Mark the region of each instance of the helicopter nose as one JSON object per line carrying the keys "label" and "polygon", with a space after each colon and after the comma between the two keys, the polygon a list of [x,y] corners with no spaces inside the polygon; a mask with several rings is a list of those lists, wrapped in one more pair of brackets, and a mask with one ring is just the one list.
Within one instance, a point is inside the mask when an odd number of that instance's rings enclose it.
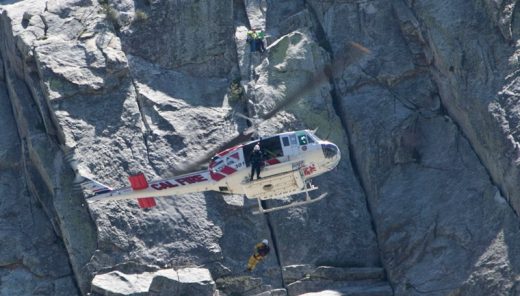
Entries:
{"label": "helicopter nose", "polygon": [[321,144],[322,150],[326,159],[331,159],[331,160],[339,156],[339,149],[335,144],[329,143],[323,143],[325,144]]}

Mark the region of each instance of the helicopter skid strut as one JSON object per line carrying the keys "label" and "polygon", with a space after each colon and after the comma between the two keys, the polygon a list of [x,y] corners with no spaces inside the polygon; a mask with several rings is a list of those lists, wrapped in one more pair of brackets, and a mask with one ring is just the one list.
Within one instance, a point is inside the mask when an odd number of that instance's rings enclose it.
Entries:
{"label": "helicopter skid strut", "polygon": [[272,208],[266,209],[264,209],[261,203],[261,199],[257,197],[258,205],[258,211],[253,211],[252,213],[256,215],[257,214],[263,214],[275,211],[289,208],[304,205],[310,204],[318,201],[322,199],[327,196],[327,192],[322,194],[315,198],[311,198],[310,194],[309,196],[309,191],[313,191],[313,190],[317,189],[317,187],[310,185],[310,188],[308,188],[301,192],[305,192],[306,196],[305,200],[300,202],[293,202],[289,204]]}

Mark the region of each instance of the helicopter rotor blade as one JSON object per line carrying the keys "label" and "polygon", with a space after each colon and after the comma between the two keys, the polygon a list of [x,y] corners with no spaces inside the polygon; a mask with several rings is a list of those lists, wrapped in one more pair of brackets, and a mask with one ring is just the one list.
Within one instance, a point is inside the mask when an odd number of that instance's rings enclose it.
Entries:
{"label": "helicopter rotor blade", "polygon": [[355,42],[349,42],[340,58],[336,58],[333,65],[326,65],[313,76],[302,84],[302,87],[298,88],[294,93],[290,94],[272,110],[260,117],[256,117],[252,118],[238,112],[235,113],[236,116],[243,118],[251,122],[251,126],[244,131],[228,141],[219,145],[208,151],[204,157],[197,161],[181,167],[174,172],[177,174],[182,174],[191,172],[202,168],[202,166],[208,165],[209,161],[218,153],[229,148],[239,145],[250,140],[258,131],[258,127],[262,122],[271,118],[283,109],[296,101],[303,95],[309,92],[318,85],[332,78],[339,71],[358,61],[362,57],[370,52],[370,50]]}
{"label": "helicopter rotor blade", "polygon": [[235,115],[242,118],[247,120],[251,122],[252,124],[255,119],[247,116],[239,112],[235,112],[234,115]]}
{"label": "helicopter rotor blade", "polygon": [[256,126],[252,126],[248,128],[244,131],[245,134],[249,134],[250,136],[250,137],[255,135],[258,131],[257,127]]}
{"label": "helicopter rotor blade", "polygon": [[260,117],[264,120],[270,119],[280,111],[296,101],[303,95],[309,92],[322,83],[333,78],[335,74],[341,70],[358,61],[362,57],[370,52],[370,50],[355,42],[351,42],[346,45],[344,53],[340,56],[342,57],[336,59],[332,65],[325,65],[324,67],[308,80],[303,83],[294,93],[290,94],[280,103],[273,109]]}
{"label": "helicopter rotor blade", "polygon": [[250,140],[254,132],[249,131],[248,129],[226,142],[213,148],[206,153],[204,157],[195,162],[190,163],[184,166],[179,167],[175,170],[175,174],[179,175],[189,173],[198,170],[207,165],[216,154],[220,152],[230,148],[241,144]]}
{"label": "helicopter rotor blade", "polygon": [[239,117],[243,118],[249,121],[252,124],[242,133],[249,134],[252,136],[255,136],[258,132],[258,128],[259,126],[264,120],[257,117],[253,117],[253,118],[247,116],[239,112],[236,112],[235,115]]}

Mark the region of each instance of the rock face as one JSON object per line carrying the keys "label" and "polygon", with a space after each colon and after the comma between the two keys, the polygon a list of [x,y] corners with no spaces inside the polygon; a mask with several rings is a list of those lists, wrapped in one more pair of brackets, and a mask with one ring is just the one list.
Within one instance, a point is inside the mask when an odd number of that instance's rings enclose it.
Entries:
{"label": "rock face", "polygon": [[[519,295],[520,235],[517,225],[520,211],[518,121],[520,9],[514,0],[490,1],[339,1],[296,0],[288,1],[224,0],[217,1],[29,0],[0,3],[0,176],[0,295],[147,295],[177,288],[190,295],[299,295],[307,292],[311,295]],[[319,203],[258,216],[250,215],[256,203],[241,196],[224,196],[214,193],[190,194],[160,199],[156,208],[141,210],[133,200],[87,206],[77,184],[81,175],[117,187],[126,185],[128,175],[142,170],[149,178],[172,176],[184,172],[251,124],[233,114],[238,111],[256,119],[260,136],[301,128],[317,129],[317,135],[337,143],[343,154],[338,169],[314,181],[329,196]],[[250,274],[242,273],[255,243],[265,238],[272,242],[272,253]],[[260,27],[266,31],[267,54],[251,53],[245,40],[247,28]],[[301,198],[296,196],[266,203],[270,207]],[[180,278],[197,270],[197,285]],[[293,96],[297,98],[279,112],[270,112]]]}
{"label": "rock face", "polygon": [[392,287],[385,280],[385,274],[383,268],[342,268],[326,266],[314,267],[307,265],[293,265],[284,267],[283,272],[284,279],[287,286],[288,295],[305,295],[310,292],[322,293],[316,295],[324,295],[336,293],[336,295],[353,295],[376,296],[384,296],[393,295]]}
{"label": "rock face", "polygon": [[160,271],[156,273],[150,287],[150,294],[159,296],[164,295],[171,295],[173,290],[177,295],[198,295],[213,296],[216,291],[216,286],[211,276],[209,270],[200,268],[186,268],[171,272],[170,270],[166,271]]}
{"label": "rock face", "polygon": [[[473,136],[466,132],[466,124],[456,116],[451,117],[451,104],[457,104],[455,99],[445,93],[446,84],[444,80],[440,84],[438,67],[430,64],[441,60],[440,53],[425,43],[447,46],[432,39],[437,28],[414,18],[414,11],[420,7],[431,13],[438,13],[436,9],[422,1],[416,6],[386,2],[367,4],[363,9],[365,18],[345,23],[327,23],[328,14],[347,15],[360,8],[348,4],[330,7],[317,3],[314,7],[326,35],[330,41],[343,32],[349,32],[350,36],[371,49],[371,54],[364,59],[360,67],[349,67],[334,79],[338,88],[337,102],[351,139],[356,162],[367,196],[376,228],[383,263],[396,294],[431,293],[459,293],[502,294],[515,293],[516,255],[490,259],[488,253],[503,248],[518,250],[517,242],[503,238],[519,234],[513,223],[518,218],[506,201],[514,199],[506,184],[497,178],[477,147]],[[474,17],[484,12],[482,8],[456,4],[450,6],[449,14],[426,17],[448,25],[462,15]],[[467,103],[469,97],[487,97],[490,89],[476,89],[460,81],[449,91],[462,87],[474,93],[463,96]],[[464,111],[464,117],[483,123],[480,118],[489,116],[488,110],[477,111],[473,109]],[[504,136],[500,130],[473,126],[479,130],[479,138]],[[472,43],[470,35],[464,36],[464,31],[449,30],[465,47]],[[466,61],[464,67],[468,74],[476,71],[469,68],[478,63]],[[340,54],[340,45],[333,42],[331,47],[335,55]],[[395,13],[401,17],[390,22],[389,16]],[[490,34],[489,44],[495,42],[494,35]],[[428,35],[423,35],[423,26],[428,29]],[[503,155],[493,150],[492,155]],[[510,46],[502,40],[504,48]],[[383,26],[386,33],[380,36]],[[486,51],[493,49],[484,45]],[[442,274],[431,270],[442,270]]]}
{"label": "rock face", "polygon": [[227,77],[233,69],[237,69],[236,60],[236,52],[233,37],[234,28],[233,21],[233,0],[218,1],[210,3],[201,1],[174,1],[162,3],[155,1],[146,1],[142,3],[126,0],[109,3],[116,17],[113,21],[120,27],[123,49],[126,54],[140,57],[160,67],[188,73],[201,78],[213,77],[220,78]]}
{"label": "rock face", "polygon": [[78,293],[68,255],[62,240],[59,236],[61,234],[49,217],[41,202],[35,199],[31,193],[32,184],[27,182],[25,174],[34,168],[28,165],[27,144],[21,141],[17,128],[17,122],[14,118],[6,84],[0,81],[0,101],[2,105],[0,109],[0,123],[3,129],[0,141],[0,177],[2,181],[0,187],[1,196],[0,213],[0,295],[73,295]]}
{"label": "rock face", "polygon": [[151,295],[155,296],[170,295],[190,295],[211,296],[215,295],[216,287],[209,270],[201,268],[186,268],[177,270],[169,269],[132,274],[127,274],[117,271],[96,275],[92,282],[92,293],[102,295]]}

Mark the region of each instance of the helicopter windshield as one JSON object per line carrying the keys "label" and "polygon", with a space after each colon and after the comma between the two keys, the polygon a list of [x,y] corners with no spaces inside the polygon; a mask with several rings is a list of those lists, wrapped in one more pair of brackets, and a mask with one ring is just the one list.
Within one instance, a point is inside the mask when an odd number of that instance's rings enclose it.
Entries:
{"label": "helicopter windshield", "polygon": [[316,136],[316,135],[311,132],[307,132],[307,135],[309,139],[310,144],[311,143],[315,142],[319,142],[322,140]]}
{"label": "helicopter windshield", "polygon": [[314,143],[319,142],[319,139],[309,131],[299,131],[301,132],[296,132],[296,136],[300,145],[305,145]]}

